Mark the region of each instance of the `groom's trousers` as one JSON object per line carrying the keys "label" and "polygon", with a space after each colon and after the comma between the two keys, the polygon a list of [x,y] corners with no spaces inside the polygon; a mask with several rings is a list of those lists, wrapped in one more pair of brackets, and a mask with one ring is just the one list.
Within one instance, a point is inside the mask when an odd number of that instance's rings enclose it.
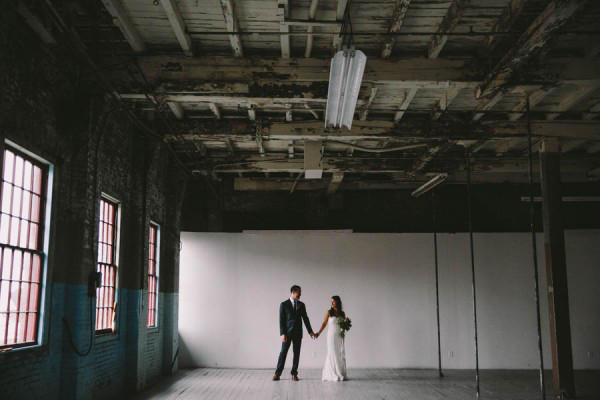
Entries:
{"label": "groom's trousers", "polygon": [[275,374],[279,377],[282,373],[284,368],[287,355],[290,345],[293,345],[293,362],[291,371],[291,375],[297,375],[300,356],[302,337],[299,335],[292,335],[287,338],[286,342],[282,342],[282,345],[278,360],[277,367]]}

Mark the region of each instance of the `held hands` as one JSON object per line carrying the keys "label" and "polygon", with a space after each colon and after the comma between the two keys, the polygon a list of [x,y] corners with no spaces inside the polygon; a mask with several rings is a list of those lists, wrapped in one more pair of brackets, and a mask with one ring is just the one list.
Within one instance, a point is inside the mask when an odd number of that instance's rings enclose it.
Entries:
{"label": "held hands", "polygon": [[310,333],[309,336],[310,334],[311,338],[316,340],[318,337],[320,333]]}

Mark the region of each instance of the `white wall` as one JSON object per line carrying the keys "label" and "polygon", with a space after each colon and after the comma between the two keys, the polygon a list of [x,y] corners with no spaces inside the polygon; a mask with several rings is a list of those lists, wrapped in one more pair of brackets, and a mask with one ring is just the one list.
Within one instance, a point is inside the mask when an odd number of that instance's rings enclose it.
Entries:
{"label": "white wall", "polygon": [[[354,325],[346,340],[348,367],[400,367],[433,368],[437,366],[433,248],[432,234],[363,234],[329,231],[278,231],[242,233],[182,233],[179,315],[181,365],[256,368],[274,368],[280,345],[277,314],[279,303],[287,298],[291,284],[300,284],[313,328],[317,330],[327,309],[332,295],[339,294]],[[478,321],[481,368],[537,368],[536,328],[530,235],[522,233],[496,233],[492,234],[475,234]],[[439,250],[442,355],[444,368],[474,368],[470,263],[467,234],[442,234],[438,236]],[[600,297],[597,292],[600,282],[600,231],[568,231],[566,236],[574,362],[576,368],[600,368]],[[538,239],[544,344],[546,367],[550,367],[543,240],[540,234]],[[314,342],[306,335],[303,344],[301,367],[321,367],[325,354],[325,336]]]}

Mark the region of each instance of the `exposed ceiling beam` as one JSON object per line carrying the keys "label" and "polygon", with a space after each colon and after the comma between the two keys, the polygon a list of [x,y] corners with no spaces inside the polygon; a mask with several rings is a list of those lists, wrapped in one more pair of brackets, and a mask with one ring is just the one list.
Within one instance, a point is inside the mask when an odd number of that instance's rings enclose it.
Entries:
{"label": "exposed ceiling beam", "polygon": [[370,107],[376,96],[377,92],[377,87],[372,87],[370,91],[370,94],[368,99],[362,108],[359,119],[363,121],[367,119],[368,112],[368,108]]}
{"label": "exposed ceiling beam", "polygon": [[428,53],[428,58],[438,58],[438,57],[446,43],[449,36],[443,33],[454,31],[453,30],[458,24],[466,8],[470,5],[470,0],[453,0],[444,19],[439,26],[438,31],[439,33],[434,36],[429,44]]}
{"label": "exposed ceiling beam", "polygon": [[134,26],[120,0],[101,0],[107,10],[111,15],[115,23],[119,28],[132,49],[137,53],[141,53],[146,50],[146,46],[135,26]]}
{"label": "exposed ceiling beam", "polygon": [[587,112],[583,114],[583,119],[588,120],[595,119],[593,118],[597,117],[600,112],[600,102],[597,103],[591,107],[589,109]]}
{"label": "exposed ceiling beam", "polygon": [[583,101],[589,97],[593,92],[597,90],[600,85],[587,85],[585,86],[580,86],[576,88],[566,95],[562,97],[559,103],[551,107],[552,111],[556,110],[557,113],[546,113],[546,119],[552,120],[558,117],[560,111],[568,111],[577,104]]}
{"label": "exposed ceiling beam", "polygon": [[[512,31],[514,25],[517,20],[520,16],[528,0],[510,0],[509,4],[504,10],[500,17],[496,21],[494,25],[491,30],[491,32],[508,32]],[[499,36],[495,35],[489,35],[486,40],[488,47],[494,47],[498,41]]]}
{"label": "exposed ceiling beam", "polygon": [[[233,2],[233,0],[220,0],[224,18],[228,32],[239,32],[239,26],[238,21]],[[243,57],[243,51],[242,44],[239,34],[230,34],[229,37],[230,43],[235,57]]]}
{"label": "exposed ceiling beam", "polygon": [[175,0],[160,0],[161,3],[166,13],[172,29],[182,49],[187,56],[193,56],[193,49],[191,37],[187,32],[185,24]]}
{"label": "exposed ceiling beam", "polygon": [[[404,22],[405,17],[410,5],[410,0],[396,0],[395,7],[393,12],[393,16],[388,31],[390,33],[395,33],[399,32]],[[384,43],[381,54],[381,58],[388,58],[392,53],[394,45],[396,40],[396,36],[390,34]]]}
{"label": "exposed ceiling beam", "polygon": [[173,102],[167,102],[167,104],[170,109],[174,115],[176,119],[181,120],[184,118],[184,111],[182,107],[179,103]]}
{"label": "exposed ceiling beam", "polygon": [[217,119],[221,119],[221,114],[218,105],[212,102],[211,102],[209,103],[208,104],[209,108],[214,115]]}
{"label": "exposed ceiling beam", "polygon": [[[416,182],[429,180],[430,176],[421,172],[415,175],[406,170],[405,163],[397,160],[389,160],[384,163],[380,160],[339,157],[329,157],[324,157],[321,164],[324,173],[342,173],[346,175],[354,173],[371,174],[396,174],[397,180],[403,180],[399,174],[404,174],[404,181],[411,181]],[[240,156],[239,164],[218,165],[212,166],[208,164],[196,167],[192,172],[203,174],[206,170],[219,174],[234,174],[250,172],[275,173],[304,173],[304,158],[281,160],[279,155],[272,155],[268,157],[253,156]],[[494,181],[501,176],[504,181],[521,182],[527,182],[528,161],[524,158],[519,160],[504,160],[500,159],[491,166],[486,162],[474,162],[472,168],[473,178],[477,177],[479,182]],[[561,163],[561,173],[566,181],[590,182],[587,173],[595,164],[589,161],[583,162],[573,159],[562,158]],[[466,177],[464,166],[460,165],[452,171],[446,171],[450,182],[464,182]],[[534,160],[534,168],[538,167],[539,160]],[[327,180],[321,180],[328,184]]]}
{"label": "exposed ceiling beam", "polygon": [[394,122],[397,123],[401,120],[413,99],[416,96],[418,89],[414,88],[405,92],[405,95],[403,100],[400,105],[399,110],[395,112],[394,118]]}
{"label": "exposed ceiling beam", "polygon": [[25,4],[24,0],[19,0],[17,4],[17,11],[25,21],[30,28],[36,33],[43,43],[50,45],[55,45],[57,42],[49,27],[46,26],[38,16],[33,14]]}
{"label": "exposed ceiling beam", "polygon": [[515,121],[521,118],[525,113],[527,109],[527,96],[529,96],[529,106],[531,110],[538,105],[545,97],[554,91],[558,87],[555,86],[547,88],[539,87],[529,94],[525,92],[523,98],[517,106],[512,109],[512,113],[509,114],[509,120]]}
{"label": "exposed ceiling beam", "polygon": [[554,0],[549,4],[520,37],[516,43],[504,56],[488,75],[477,91],[477,97],[484,97],[491,98],[498,91],[506,87],[513,78],[514,73],[539,53],[539,52],[562,26],[588,1],[586,0]]}
{"label": "exposed ceiling beam", "polygon": [[342,182],[344,177],[344,173],[342,172],[334,172],[331,177],[329,184],[327,188],[327,193],[329,194],[333,194],[337,191],[340,186]]}
{"label": "exposed ceiling beam", "polygon": [[252,121],[256,120],[256,111],[254,106],[252,105],[251,105],[247,107],[248,109],[248,118]]}
{"label": "exposed ceiling beam", "polygon": [[[401,140],[421,143],[434,140],[490,140],[520,137],[527,138],[527,121],[492,120],[462,125],[449,125],[441,121],[405,121],[400,125],[395,126],[391,121],[364,121],[356,120],[350,131],[326,130],[320,121],[307,121],[287,123],[272,123],[260,129],[261,136],[271,140],[305,140],[342,141],[346,143],[356,140]],[[165,135],[165,141],[192,140],[223,140],[227,137],[237,140],[250,141],[254,139],[254,127],[250,124],[233,123],[222,120],[209,125],[203,124],[198,126],[190,125],[187,121],[180,126],[175,125],[173,130],[178,131],[179,135]],[[542,120],[531,120],[532,136],[600,141],[600,120],[577,121],[561,120],[550,121]]]}
{"label": "exposed ceiling beam", "polygon": [[[313,44],[313,36],[312,34],[314,30],[314,26],[309,26],[307,29],[307,34],[305,52],[305,58],[310,58],[311,56]],[[311,0],[309,11],[309,20],[314,20],[316,15],[317,7],[318,9],[319,0]]]}
{"label": "exposed ceiling beam", "polygon": [[480,103],[476,108],[475,113],[472,120],[476,121],[480,120],[486,113],[480,111],[488,111],[492,109],[497,103],[501,101],[504,96],[503,92],[497,92],[490,100]]}
{"label": "exposed ceiling beam", "polygon": [[289,15],[289,4],[288,0],[277,0],[278,6],[278,11],[277,11],[280,24],[280,35],[281,57],[284,59],[289,59],[291,52],[290,46],[289,27],[285,22]]}
{"label": "exposed ceiling beam", "polygon": [[432,116],[433,119],[436,120],[440,118],[444,114],[451,103],[456,98],[460,91],[460,88],[452,87],[453,88],[445,89],[444,93],[440,99],[436,108]]}
{"label": "exposed ceiling beam", "polygon": [[[166,82],[173,86],[179,81],[189,85],[189,81],[199,81],[217,83],[258,83],[283,85],[287,82],[302,83],[329,82],[330,59],[277,59],[241,58],[212,56],[194,58],[179,56],[157,55],[159,56],[139,56],[137,61],[149,82],[158,84]],[[447,59],[408,58],[410,59],[370,59],[366,66],[362,82],[374,84],[379,83],[399,88],[445,89],[453,85],[462,85],[473,88],[482,83],[483,74],[481,69],[464,60]],[[534,82],[547,83],[574,81],[585,85],[587,81],[600,80],[600,59],[561,58],[548,60],[534,70],[527,72],[527,82],[512,82],[516,85]]]}

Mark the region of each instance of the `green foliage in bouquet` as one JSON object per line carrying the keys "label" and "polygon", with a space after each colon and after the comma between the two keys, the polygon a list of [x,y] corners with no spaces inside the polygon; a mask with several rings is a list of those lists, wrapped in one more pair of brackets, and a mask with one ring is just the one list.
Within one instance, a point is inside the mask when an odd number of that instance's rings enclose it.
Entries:
{"label": "green foliage in bouquet", "polygon": [[348,318],[338,318],[337,323],[340,329],[340,334],[342,338],[345,338],[345,334],[347,330],[348,332],[352,326],[352,321]]}

